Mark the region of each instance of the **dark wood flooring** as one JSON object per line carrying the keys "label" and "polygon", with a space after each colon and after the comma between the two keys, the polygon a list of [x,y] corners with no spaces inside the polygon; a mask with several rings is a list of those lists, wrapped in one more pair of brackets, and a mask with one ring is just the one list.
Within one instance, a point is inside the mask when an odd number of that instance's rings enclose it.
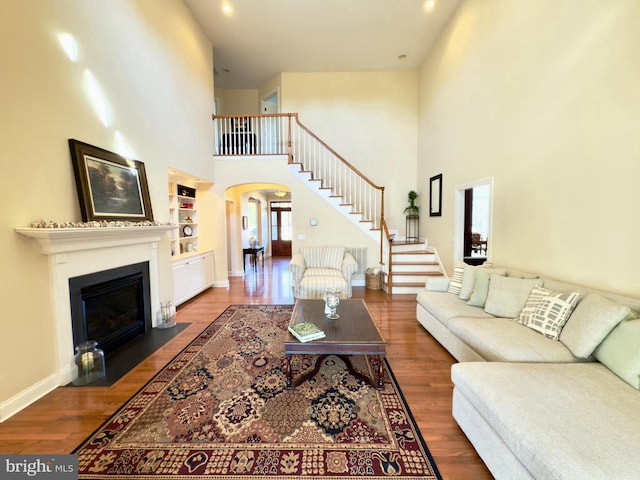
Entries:
{"label": "dark wood flooring", "polygon": [[[105,421],[221,313],[231,304],[294,304],[288,267],[289,258],[266,258],[264,268],[260,265],[255,273],[247,267],[246,277],[231,277],[229,288],[212,288],[178,308],[177,322],[189,324],[119,379],[110,386],[60,387],[14,416],[0,424],[0,454],[15,453],[69,453]],[[452,384],[450,378],[450,367],[456,361],[417,323],[415,295],[398,295],[388,296],[380,290],[368,290],[363,287],[354,287],[354,298],[364,298],[373,317],[388,342],[387,358],[440,471],[445,480],[483,480],[493,478],[451,416]]]}

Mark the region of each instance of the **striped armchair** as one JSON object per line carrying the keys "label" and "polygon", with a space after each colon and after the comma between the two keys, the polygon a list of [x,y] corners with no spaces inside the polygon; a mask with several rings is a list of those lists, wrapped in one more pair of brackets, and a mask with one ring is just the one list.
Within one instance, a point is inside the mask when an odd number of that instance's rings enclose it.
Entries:
{"label": "striped armchair", "polygon": [[300,252],[294,255],[289,265],[289,270],[293,276],[295,298],[310,299],[322,299],[325,291],[332,288],[340,290],[342,298],[350,298],[352,294],[351,278],[358,268],[354,257],[342,247],[334,246],[323,246],[319,247],[303,247]]}

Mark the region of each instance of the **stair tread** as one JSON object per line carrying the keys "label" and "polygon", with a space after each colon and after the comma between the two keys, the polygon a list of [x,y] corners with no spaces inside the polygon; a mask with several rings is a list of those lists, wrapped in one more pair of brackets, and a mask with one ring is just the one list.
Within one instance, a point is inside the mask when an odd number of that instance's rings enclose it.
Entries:
{"label": "stair tread", "polygon": [[400,271],[402,272],[392,270],[391,274],[392,272],[393,277],[402,276],[442,276],[442,272],[438,271],[437,272],[433,271],[423,272],[425,271]]}
{"label": "stair tread", "polygon": [[392,255],[431,255],[435,254],[433,250],[421,250],[401,251],[393,251],[392,249]]}
{"label": "stair tread", "polygon": [[418,261],[414,262],[403,262],[397,261],[392,264],[395,265],[407,266],[416,265],[422,265],[420,266],[427,265],[439,265],[439,263],[434,261],[428,261],[422,262]]}

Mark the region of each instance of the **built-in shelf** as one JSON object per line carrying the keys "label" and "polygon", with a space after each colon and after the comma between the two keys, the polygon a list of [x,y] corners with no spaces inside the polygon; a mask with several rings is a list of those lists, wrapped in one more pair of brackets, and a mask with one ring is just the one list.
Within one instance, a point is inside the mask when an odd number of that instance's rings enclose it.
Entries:
{"label": "built-in shelf", "polygon": [[173,233],[171,237],[171,255],[175,259],[198,251],[198,213],[196,193],[196,188],[183,185],[176,182],[169,182],[169,211],[171,223],[178,225],[178,228]]}

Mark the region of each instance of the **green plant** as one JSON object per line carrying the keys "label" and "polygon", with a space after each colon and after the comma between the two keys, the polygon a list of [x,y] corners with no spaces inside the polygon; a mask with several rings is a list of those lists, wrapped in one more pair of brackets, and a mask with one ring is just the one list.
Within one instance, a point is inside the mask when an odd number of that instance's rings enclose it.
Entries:
{"label": "green plant", "polygon": [[414,190],[410,190],[408,194],[408,198],[409,206],[408,206],[404,209],[403,213],[408,214],[418,214],[419,212],[419,208],[415,203],[416,200],[418,196],[417,192],[414,191]]}

